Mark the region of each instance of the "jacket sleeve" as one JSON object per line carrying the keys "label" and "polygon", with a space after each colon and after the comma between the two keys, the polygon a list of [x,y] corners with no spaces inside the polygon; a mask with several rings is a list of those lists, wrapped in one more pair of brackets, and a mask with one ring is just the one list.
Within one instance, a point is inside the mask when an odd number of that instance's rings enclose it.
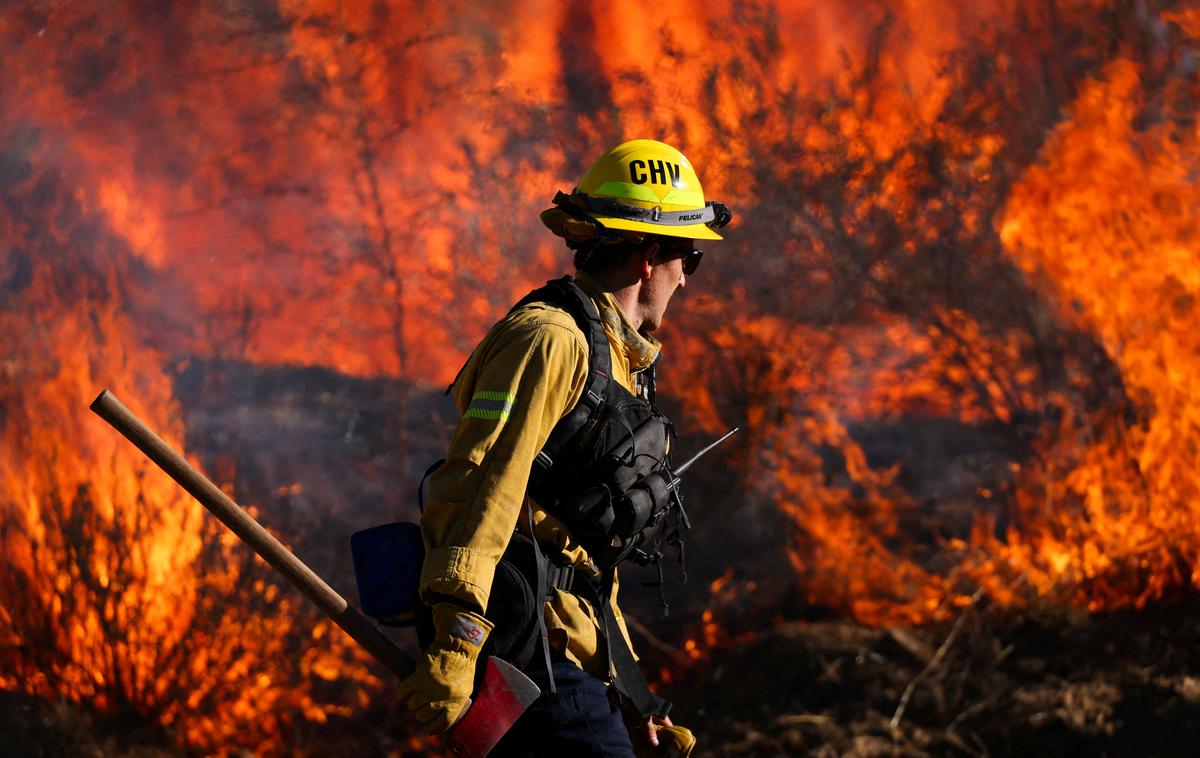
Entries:
{"label": "jacket sleeve", "polygon": [[508,543],[521,510],[532,464],[556,424],[582,395],[588,368],[587,347],[578,331],[552,321],[512,325],[502,322],[476,352],[456,385],[456,402],[461,413],[444,463],[429,480],[429,500],[421,520],[427,550],[420,585],[421,595],[428,600],[430,593],[452,597],[486,610],[495,569]]}

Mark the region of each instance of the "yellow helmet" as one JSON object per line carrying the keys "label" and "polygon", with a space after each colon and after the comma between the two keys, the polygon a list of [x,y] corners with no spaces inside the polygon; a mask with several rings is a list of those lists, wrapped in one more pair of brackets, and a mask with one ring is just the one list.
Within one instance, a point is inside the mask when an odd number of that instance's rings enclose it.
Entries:
{"label": "yellow helmet", "polygon": [[700,182],[688,159],[678,150],[656,140],[640,139],[622,143],[601,156],[587,172],[570,195],[559,192],[554,199],[555,207],[541,213],[542,222],[555,233],[571,242],[581,243],[608,230],[697,239],[723,239],[714,231],[729,223],[733,215],[724,204],[705,200]]}

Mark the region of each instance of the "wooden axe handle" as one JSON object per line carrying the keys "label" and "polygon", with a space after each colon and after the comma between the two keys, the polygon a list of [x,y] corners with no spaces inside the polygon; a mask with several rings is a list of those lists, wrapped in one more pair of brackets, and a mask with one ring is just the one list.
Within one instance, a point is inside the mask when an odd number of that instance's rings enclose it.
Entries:
{"label": "wooden axe handle", "polygon": [[106,388],[90,405],[90,409],[121,433],[265,560],[310,599],[343,630],[398,677],[407,677],[414,669],[416,663],[375,626],[273,536],[247,512],[159,437],[110,392]]}

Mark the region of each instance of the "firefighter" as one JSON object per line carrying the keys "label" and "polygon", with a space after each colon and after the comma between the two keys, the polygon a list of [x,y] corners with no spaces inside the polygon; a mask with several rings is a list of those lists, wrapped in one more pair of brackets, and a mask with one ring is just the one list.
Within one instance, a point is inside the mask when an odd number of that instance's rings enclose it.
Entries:
{"label": "firefighter", "polygon": [[689,731],[671,724],[665,701],[650,693],[636,665],[617,600],[617,564],[632,559],[652,564],[663,540],[678,536],[667,493],[646,476],[664,465],[670,423],[653,407],[653,374],[661,344],[654,338],[673,295],[695,272],[702,256],[694,241],[722,239],[716,231],[732,218],[725,205],[706,201],[696,173],[681,152],[659,141],[626,141],[600,157],[570,194],[559,192],[541,220],[573,250],[576,273],[529,294],[486,334],[456,379],[452,390],[460,414],[445,461],[431,474],[421,524],[426,548],[420,583],[421,598],[431,610],[427,646],[417,671],[400,684],[400,696],[430,732],[445,732],[463,712],[475,684],[477,660],[483,650],[516,663],[543,686],[544,693],[498,745],[494,755],[574,755],[689,754],[694,741]]}

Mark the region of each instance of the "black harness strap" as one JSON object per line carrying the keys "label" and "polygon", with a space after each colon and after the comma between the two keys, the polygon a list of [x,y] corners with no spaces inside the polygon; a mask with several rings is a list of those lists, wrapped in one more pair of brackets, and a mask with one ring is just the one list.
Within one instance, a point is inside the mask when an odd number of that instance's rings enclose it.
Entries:
{"label": "black harness strap", "polygon": [[611,602],[611,596],[616,570],[611,568],[602,572],[601,577],[595,583],[577,573],[572,591],[590,602],[601,619],[601,630],[606,646],[609,670],[613,686],[621,698],[628,700],[643,719],[653,716],[664,718],[669,714],[671,703],[651,692],[616,619]]}
{"label": "black harness strap", "polygon": [[596,306],[575,282],[570,275],[547,282],[546,286],[530,293],[513,307],[513,311],[532,302],[544,302],[564,308],[576,321],[588,342],[589,358],[589,373],[579,402],[552,430],[542,450],[535,459],[534,467],[544,472],[551,469],[574,433],[597,415],[607,396],[612,370],[609,342]]}
{"label": "black harness strap", "polygon": [[423,514],[424,510],[424,486],[427,479],[442,465],[447,461],[443,458],[437,461],[428,468],[423,475],[418,485],[417,492],[419,512]]}
{"label": "black harness strap", "polygon": [[532,548],[536,567],[535,602],[535,610],[543,655],[543,659],[551,693],[558,694],[552,668],[552,664],[548,633],[545,623],[545,598],[549,593],[550,582],[547,575],[547,568],[548,560],[537,541],[535,534],[532,508],[527,506],[526,510]]}

